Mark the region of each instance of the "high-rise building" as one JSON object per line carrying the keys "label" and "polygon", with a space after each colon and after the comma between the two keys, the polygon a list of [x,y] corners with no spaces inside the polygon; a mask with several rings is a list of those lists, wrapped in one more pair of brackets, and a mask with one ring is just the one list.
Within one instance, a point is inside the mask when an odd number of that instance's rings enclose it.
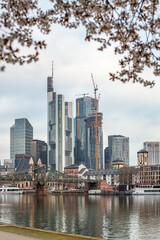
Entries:
{"label": "high-rise building", "polygon": [[109,159],[109,147],[106,147],[104,150],[104,159],[105,169],[111,168],[110,167],[111,165]]}
{"label": "high-rise building", "polygon": [[[86,124],[85,119],[93,113],[94,107],[94,98],[92,98],[88,96],[84,96],[84,97],[76,99],[76,109],[75,128],[75,162],[76,164],[85,163],[86,161]],[[98,101],[97,104],[98,106]],[[98,110],[98,107],[97,108]]]}
{"label": "high-rise building", "polygon": [[54,92],[53,85],[53,77],[48,77],[47,81],[48,83],[48,119],[47,123],[48,127],[48,165],[55,169],[55,170],[63,172],[65,167],[72,164],[74,160],[73,155],[73,114],[72,103],[70,102],[66,102],[64,101],[64,97],[62,94],[58,94]]}
{"label": "high-rise building", "polygon": [[153,165],[160,164],[160,142],[156,142],[148,141],[149,142],[144,142],[144,149],[148,151],[148,165]]}
{"label": "high-rise building", "polygon": [[109,154],[109,162],[108,160],[109,167],[111,166],[112,162],[118,158],[119,160],[123,160],[124,164],[124,166],[129,166],[129,138],[124,136],[118,135],[110,135],[112,136],[108,136],[108,140]]}
{"label": "high-rise building", "polygon": [[[88,168],[96,169],[96,131],[95,124],[96,126],[95,109],[95,99],[88,96],[85,96],[80,98],[76,99],[76,110],[75,127],[76,131],[75,138],[75,160],[76,164],[84,163]],[[97,165],[98,169],[102,169],[104,167],[103,158],[103,141],[102,120],[102,113],[98,113],[99,105],[98,99],[96,103],[97,117]]]}
{"label": "high-rise building", "polygon": [[31,154],[33,159],[36,164],[40,158],[42,162],[42,164],[48,165],[47,164],[47,143],[45,141],[37,140],[38,139],[34,140],[31,143]]}
{"label": "high-rise building", "polygon": [[[29,121],[25,118],[20,118],[22,119],[15,119],[15,123],[10,129],[10,160],[11,158],[14,162],[15,160],[15,154],[30,154],[31,152],[30,142],[33,140],[33,128]],[[15,165],[15,162],[14,163]]]}
{"label": "high-rise building", "polygon": [[[95,118],[95,114],[93,114],[91,115],[85,119],[86,125],[86,141],[85,152],[86,156],[85,161],[87,168],[96,169],[96,140],[95,136],[96,136]],[[102,121],[102,113],[97,113],[97,162],[98,160],[97,165],[98,169],[102,169],[104,168],[103,157],[103,140]]]}

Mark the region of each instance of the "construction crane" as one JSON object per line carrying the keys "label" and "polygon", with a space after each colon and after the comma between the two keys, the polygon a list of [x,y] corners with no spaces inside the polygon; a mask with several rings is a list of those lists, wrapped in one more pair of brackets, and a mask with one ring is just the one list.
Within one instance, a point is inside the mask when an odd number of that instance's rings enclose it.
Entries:
{"label": "construction crane", "polygon": [[98,151],[97,136],[97,98],[96,93],[98,90],[98,86],[96,85],[95,84],[92,72],[91,74],[92,82],[93,82],[94,92],[94,106],[95,120],[95,141],[96,155],[95,153],[96,161],[96,170],[98,170]]}

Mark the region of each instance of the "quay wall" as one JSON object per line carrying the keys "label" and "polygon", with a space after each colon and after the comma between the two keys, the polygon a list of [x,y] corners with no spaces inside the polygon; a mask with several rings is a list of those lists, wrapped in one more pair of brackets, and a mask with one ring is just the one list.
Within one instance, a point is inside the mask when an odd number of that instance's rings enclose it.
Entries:
{"label": "quay wall", "polygon": [[0,222],[0,231],[2,231],[16,234],[24,236],[33,237],[38,239],[51,240],[105,240],[102,238],[98,238],[94,237],[86,236],[81,235],[64,233],[40,229],[27,227],[16,225],[5,223]]}

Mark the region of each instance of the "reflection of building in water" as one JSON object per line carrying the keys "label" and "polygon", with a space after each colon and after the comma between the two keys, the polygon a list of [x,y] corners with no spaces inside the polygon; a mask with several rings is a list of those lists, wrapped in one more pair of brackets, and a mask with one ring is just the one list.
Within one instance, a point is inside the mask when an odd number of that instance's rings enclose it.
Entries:
{"label": "reflection of building in water", "polygon": [[[160,223],[157,221],[159,217],[159,197],[153,196],[141,196],[137,197],[127,196],[105,196],[69,195],[51,195],[47,197],[38,197],[32,194],[28,194],[21,196],[0,196],[1,207],[0,208],[0,222],[8,222],[12,221],[13,224],[21,223],[23,225],[39,228],[42,228],[56,231],[72,233],[101,237],[107,239],[113,238],[114,239],[139,239],[147,234],[148,239],[158,239]],[[151,228],[147,228],[148,224]],[[149,236],[153,235],[153,238]]]}
{"label": "reflection of building in water", "polygon": [[[140,239],[159,239],[159,229],[160,225],[159,220],[156,225],[155,222],[155,221],[159,219],[159,196],[152,195],[148,196],[144,195],[146,196],[141,196],[133,198],[132,199],[132,206],[130,202],[130,207],[131,205],[132,209],[136,209],[136,211],[132,211],[133,213],[133,219],[132,224],[136,226],[137,221],[139,226],[138,227],[139,231],[138,233],[136,228],[136,231],[134,228],[135,237],[129,239],[139,239],[140,233],[142,237],[143,236],[147,236],[146,237]],[[149,223],[150,227],[147,227]]]}
{"label": "reflection of building in water", "polygon": [[17,206],[18,208],[19,214],[23,214],[23,218],[25,222],[24,225],[26,225],[26,222],[29,227],[35,227],[35,220],[37,215],[35,207],[35,198],[34,194],[25,194],[20,197],[22,198],[19,198],[19,205]]}
{"label": "reflection of building in water", "polygon": [[87,217],[86,204],[85,197],[83,196],[79,196],[77,200],[77,205],[78,203],[77,207],[78,205],[78,217],[80,221],[81,226],[85,221]]}

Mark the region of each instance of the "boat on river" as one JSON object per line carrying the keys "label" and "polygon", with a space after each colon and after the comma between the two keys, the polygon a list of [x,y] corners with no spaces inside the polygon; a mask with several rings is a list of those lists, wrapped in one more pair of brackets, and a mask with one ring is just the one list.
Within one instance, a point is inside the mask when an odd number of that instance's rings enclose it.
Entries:
{"label": "boat on river", "polygon": [[0,188],[0,194],[23,194],[23,191],[19,188],[15,186],[4,186]]}
{"label": "boat on river", "polygon": [[139,185],[133,189],[132,195],[160,195],[160,185]]}
{"label": "boat on river", "polygon": [[94,189],[92,189],[88,191],[88,194],[91,195],[101,195],[103,193],[102,190]]}

